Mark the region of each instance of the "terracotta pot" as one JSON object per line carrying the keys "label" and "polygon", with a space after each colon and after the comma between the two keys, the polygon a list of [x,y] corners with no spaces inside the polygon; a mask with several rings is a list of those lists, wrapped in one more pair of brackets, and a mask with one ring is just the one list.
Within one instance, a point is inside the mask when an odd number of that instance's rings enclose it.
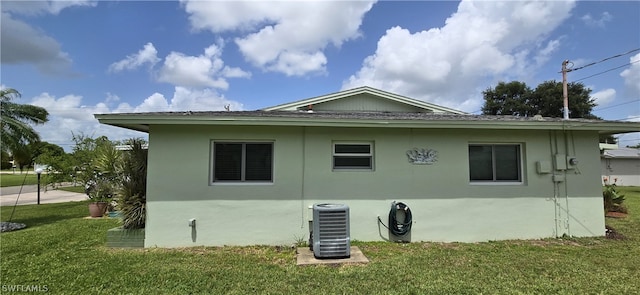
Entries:
{"label": "terracotta pot", "polygon": [[108,203],[104,202],[92,202],[94,203],[89,203],[89,212],[91,217],[94,218],[101,217],[105,214],[107,207]]}

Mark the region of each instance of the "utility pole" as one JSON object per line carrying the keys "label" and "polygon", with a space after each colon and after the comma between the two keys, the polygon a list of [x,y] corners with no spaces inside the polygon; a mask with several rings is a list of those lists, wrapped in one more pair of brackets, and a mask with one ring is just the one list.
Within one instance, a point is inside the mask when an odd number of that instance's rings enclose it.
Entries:
{"label": "utility pole", "polygon": [[562,63],[562,72],[563,92],[563,117],[565,120],[569,119],[568,96],[567,81],[567,74],[568,70],[567,69],[567,65],[569,62],[569,60],[564,60]]}

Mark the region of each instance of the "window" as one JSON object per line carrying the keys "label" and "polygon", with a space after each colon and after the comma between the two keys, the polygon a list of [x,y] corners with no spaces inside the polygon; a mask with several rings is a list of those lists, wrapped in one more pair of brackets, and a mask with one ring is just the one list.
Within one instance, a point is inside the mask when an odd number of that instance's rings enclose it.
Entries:
{"label": "window", "polygon": [[333,143],[333,169],[359,169],[372,170],[373,166],[373,160],[372,143]]}
{"label": "window", "polygon": [[470,180],[474,182],[522,182],[521,165],[521,146],[518,144],[473,144],[469,146],[469,162]]}
{"label": "window", "polygon": [[213,182],[269,182],[273,181],[273,143],[264,142],[250,143],[224,142],[214,142],[213,171]]}

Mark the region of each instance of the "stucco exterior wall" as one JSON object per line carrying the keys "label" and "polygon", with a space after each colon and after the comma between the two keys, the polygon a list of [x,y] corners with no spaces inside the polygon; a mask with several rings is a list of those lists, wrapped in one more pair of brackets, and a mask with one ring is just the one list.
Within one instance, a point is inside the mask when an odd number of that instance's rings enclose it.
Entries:
{"label": "stucco exterior wall", "polygon": [[382,99],[376,96],[363,94],[343,99],[341,99],[323,103],[313,106],[313,110],[332,111],[377,111],[400,112],[419,112],[425,110],[402,103],[394,102],[386,99]]}
{"label": "stucco exterior wall", "polygon": [[617,178],[616,185],[627,186],[640,186],[640,159],[628,158],[601,158],[601,169],[603,178],[607,177],[611,183]]}
{"label": "stucco exterior wall", "polygon": [[[308,207],[315,203],[343,203],[350,207],[351,239],[368,241],[387,240],[390,234],[377,222],[378,215],[386,225],[391,202],[400,200],[411,207],[414,222],[409,239],[413,241],[476,241],[554,237],[566,234],[577,236],[604,236],[604,220],[601,194],[598,137],[596,132],[569,132],[527,131],[503,131],[376,128],[275,127],[227,126],[176,126],[152,125],[150,132],[147,207],[146,247],[164,247],[210,245],[290,244],[298,240],[308,238],[310,212]],[[211,183],[211,140],[230,140],[245,141],[268,140],[274,142],[274,182],[269,184],[229,184]],[[469,182],[468,143],[522,143],[523,182],[519,184],[474,184]],[[345,140],[374,142],[374,171],[332,171],[332,142]],[[553,164],[554,154],[568,155],[579,159],[579,164],[571,169],[542,174],[537,172],[536,161],[546,161]],[[438,161],[431,165],[413,165],[407,159],[406,152],[414,148],[428,148],[438,151]],[[196,218],[196,228],[189,227],[187,221]],[[564,182],[552,182],[554,172]]]}

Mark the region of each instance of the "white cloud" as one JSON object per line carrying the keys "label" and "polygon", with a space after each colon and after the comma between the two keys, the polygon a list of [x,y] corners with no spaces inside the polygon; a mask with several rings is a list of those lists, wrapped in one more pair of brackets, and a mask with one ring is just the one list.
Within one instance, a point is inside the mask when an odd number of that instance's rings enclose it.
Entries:
{"label": "white cloud", "polygon": [[225,66],[221,57],[223,45],[220,41],[218,45],[214,44],[206,48],[204,54],[197,56],[188,56],[182,53],[176,52],[172,52],[166,57],[163,65],[158,75],[158,81],[165,82],[178,86],[195,87],[211,87],[221,89],[227,89],[229,86],[225,78],[249,78],[251,74],[240,69]]}
{"label": "white cloud", "polygon": [[560,40],[556,39],[554,40],[550,40],[545,47],[537,51],[537,53],[534,58],[535,61],[537,66],[541,66],[547,62],[549,61],[551,55],[557,51],[559,51],[558,50],[560,46]]}
{"label": "white cloud", "polygon": [[47,1],[40,0],[36,1],[3,1],[2,6],[2,11],[7,11],[27,15],[38,15],[47,13],[56,15],[66,8],[77,6],[87,6],[94,7],[97,5],[97,1],[93,0],[59,0]]}
{"label": "white cloud", "polygon": [[228,100],[212,89],[191,89],[183,87],[175,87],[174,94],[170,101],[166,99],[161,94],[155,93],[148,98],[140,105],[133,110],[136,112],[171,111],[217,111],[224,110],[226,106],[230,106],[230,110],[238,111],[243,109],[243,104],[234,101]]}
{"label": "white cloud", "polygon": [[326,69],[327,59],[322,50],[330,44],[340,47],[343,42],[356,38],[360,35],[359,28],[365,13],[371,9],[374,1],[276,1],[272,2],[262,1],[197,1],[183,0],[182,2],[189,16],[192,27],[197,30],[209,30],[215,33],[230,31],[240,32],[244,36],[236,38],[235,42],[246,59],[253,64],[265,70],[283,73],[289,76],[298,76],[310,73],[323,73]]}
{"label": "white cloud", "polygon": [[72,62],[67,53],[63,52],[60,45],[57,41],[40,30],[33,27],[24,22],[15,19],[8,13],[2,12],[0,20],[0,60],[2,64],[21,64],[23,63],[32,64],[42,73],[54,76],[61,75],[72,75],[70,69]]}
{"label": "white cloud", "polygon": [[[42,93],[32,99],[31,104],[43,107],[49,111],[49,121],[42,125],[38,125],[33,128],[40,134],[42,140],[59,145],[68,150],[71,148],[71,143],[72,133],[79,134],[81,133],[98,136],[107,134],[110,128],[106,128],[98,123],[93,116],[94,113],[110,112],[105,103],[99,103],[93,106],[83,105],[81,96],[73,95],[68,95],[58,98],[47,93]],[[111,130],[111,135],[123,138],[131,137],[134,133],[123,130]]]}
{"label": "white cloud", "polygon": [[222,71],[222,76],[223,76],[227,78],[249,78],[251,77],[251,73],[236,67],[227,67],[225,66]]}
{"label": "white cloud", "polygon": [[124,70],[132,70],[137,68],[145,64],[149,64],[150,67],[152,67],[161,60],[157,56],[157,51],[153,44],[150,42],[145,44],[143,48],[135,54],[129,55],[124,59],[114,63],[109,66],[109,72],[118,72]]}
{"label": "white cloud", "polygon": [[120,101],[120,97],[109,92],[105,94],[107,95],[106,96],[105,103],[109,104],[110,103]]}
{"label": "white cloud", "polygon": [[89,0],[59,0],[54,1],[2,1],[1,7],[2,11],[0,18],[0,60],[2,64],[33,64],[40,72],[52,76],[74,76],[78,74],[71,71],[72,60],[66,52],[62,51],[59,43],[43,31],[13,17],[17,14],[33,16],[45,14],[52,14],[56,15],[66,8],[77,6],[89,6],[93,7],[97,5],[97,1]]}
{"label": "white cloud", "polygon": [[624,80],[625,85],[630,94],[631,97],[640,97],[640,53],[639,53],[630,58],[630,63],[632,63],[629,68],[625,69],[620,75]]}
{"label": "white cloud", "polygon": [[31,99],[30,104],[43,107],[50,112],[49,121],[43,125],[38,125],[34,128],[41,136],[42,140],[63,146],[66,150],[70,150],[72,142],[72,133],[77,134],[81,133],[93,136],[106,136],[113,140],[120,140],[135,137],[146,137],[146,134],[101,124],[94,118],[94,114],[115,113],[179,111],[223,111],[227,105],[233,111],[243,110],[243,104],[227,99],[222,95],[211,89],[191,89],[183,87],[175,87],[175,91],[169,100],[159,93],[153,93],[137,106],[132,106],[127,103],[121,103],[115,108],[108,107],[111,103],[119,100],[115,94],[107,93],[103,101],[90,106],[82,103],[84,97],[70,94],[58,98],[48,93],[43,93]]}
{"label": "white cloud", "polygon": [[518,78],[528,75],[548,60],[550,54],[558,49],[560,40],[544,41],[548,34],[567,18],[575,5],[573,1],[556,1],[534,2],[512,1],[463,1],[458,5],[458,10],[447,19],[444,26],[440,28],[433,28],[413,33],[406,29],[399,27],[390,28],[378,41],[376,52],[365,59],[362,68],[343,83],[343,89],[367,85],[453,107],[468,111],[476,111],[482,103],[478,94],[487,84],[487,79],[494,77]]}
{"label": "white cloud", "polygon": [[609,89],[602,90],[591,94],[591,98],[592,96],[595,100],[595,103],[599,106],[603,106],[608,104],[615,100],[616,95],[616,91],[613,89],[609,88]]}
{"label": "white cloud", "polygon": [[[225,78],[250,78],[252,74],[237,67],[225,66],[222,57],[222,53],[224,45],[223,41],[219,40],[218,42],[204,49],[204,53],[198,56],[191,56],[178,52],[172,52],[166,56],[160,69],[155,73],[157,81],[169,83],[177,86],[192,87],[211,87],[221,89],[227,89],[229,85]],[[157,51],[153,44],[149,42],[140,50],[136,53],[129,55],[124,59],[114,63],[109,66],[109,72],[119,72],[125,70],[133,70],[146,64],[151,68],[161,60],[157,55]]]}
{"label": "white cloud", "polygon": [[587,14],[581,17],[581,19],[587,26],[604,28],[607,22],[611,22],[612,18],[611,14],[605,11],[601,14],[600,18],[595,18],[590,15],[592,14]]}

